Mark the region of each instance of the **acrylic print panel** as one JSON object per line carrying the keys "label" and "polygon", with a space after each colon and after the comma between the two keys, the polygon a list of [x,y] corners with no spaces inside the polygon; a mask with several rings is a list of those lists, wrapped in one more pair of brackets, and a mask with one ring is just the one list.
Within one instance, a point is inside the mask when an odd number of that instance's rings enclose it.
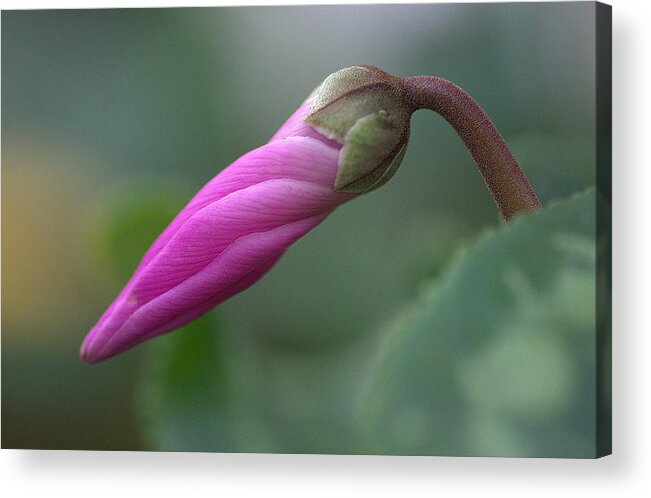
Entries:
{"label": "acrylic print panel", "polygon": [[11,448],[594,458],[610,453],[610,10],[599,3],[534,3],[271,7],[177,9],[5,11],[2,18],[3,308],[2,361],[2,445]]}

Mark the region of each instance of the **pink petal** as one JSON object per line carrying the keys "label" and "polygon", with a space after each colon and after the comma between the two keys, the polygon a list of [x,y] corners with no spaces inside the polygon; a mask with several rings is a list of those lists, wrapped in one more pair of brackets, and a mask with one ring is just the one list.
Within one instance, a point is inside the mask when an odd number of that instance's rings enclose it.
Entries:
{"label": "pink petal", "polygon": [[[117,328],[110,334],[105,334],[83,346],[93,354],[85,356],[86,361],[92,362],[99,361],[123,351],[142,341],[160,335],[184,324],[202,314],[237,293],[249,287],[270,269],[286,249],[290,245],[322,221],[329,213],[325,213],[275,228],[266,232],[253,233],[240,238],[223,251],[211,264],[173,288],[139,307],[125,321],[123,314],[118,311],[121,320],[116,320]],[[122,302],[118,307],[128,307],[128,303]]]}
{"label": "pink petal", "polygon": [[251,285],[272,267],[287,247],[323,220],[335,207],[354,196],[332,191],[337,168],[339,150],[311,137],[289,137],[274,141],[245,155],[223,171],[203,188],[181,212],[150,249],[127,285],[88,335],[82,346],[82,358],[88,362],[99,361],[122,351],[142,341],[176,328]]}
{"label": "pink petal", "polygon": [[136,272],[145,267],[176,232],[191,216],[204,207],[231,193],[269,179],[287,178],[306,181],[326,186],[332,186],[336,175],[339,150],[328,146],[321,142],[308,137],[291,137],[269,143],[242,156],[204,186],[161,234],[153,244],[143,258]]}
{"label": "pink petal", "polygon": [[230,194],[198,211],[182,225],[146,268],[136,277],[136,281],[131,289],[131,295],[141,304],[169,289],[197,272],[207,265],[229,245],[239,238],[252,233],[268,231],[283,225],[331,211],[348,197],[324,187],[301,181],[285,179],[274,179],[265,181]]}

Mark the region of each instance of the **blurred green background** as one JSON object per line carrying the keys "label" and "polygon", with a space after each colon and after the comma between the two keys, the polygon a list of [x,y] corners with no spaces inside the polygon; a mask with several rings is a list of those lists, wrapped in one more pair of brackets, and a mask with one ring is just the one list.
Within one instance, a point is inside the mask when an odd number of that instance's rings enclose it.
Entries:
{"label": "blurred green background", "polygon": [[506,231],[469,155],[450,127],[439,116],[423,111],[414,115],[409,149],[398,175],[385,187],[345,205],[293,247],[265,279],[184,330],[147,343],[102,364],[87,366],[77,360],[80,341],[125,283],[148,245],[195,191],[238,156],[264,143],[305,97],[327,74],[353,64],[371,64],[398,75],[438,75],[459,84],[482,105],[504,136],[545,205],[595,184],[595,21],[593,3],[505,4],[492,4],[33,11],[2,12],[2,446],[8,448],[111,449],[583,456],[594,454],[594,195],[587,192]]}

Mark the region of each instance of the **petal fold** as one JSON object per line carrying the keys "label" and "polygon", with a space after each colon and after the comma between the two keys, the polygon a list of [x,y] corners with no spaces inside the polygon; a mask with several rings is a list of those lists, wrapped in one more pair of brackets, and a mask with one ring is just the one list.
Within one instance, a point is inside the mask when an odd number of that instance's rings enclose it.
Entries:
{"label": "petal fold", "polygon": [[81,350],[81,359],[91,364],[122,352],[136,344],[179,327],[251,285],[268,272],[289,246],[317,225],[340,204],[355,196],[334,191],[333,186],[337,173],[340,145],[313,135],[318,133],[302,124],[302,117],[310,106],[297,111],[269,143],[242,156],[202,188],[155,241],[144,257],[129,282],[86,337]]}

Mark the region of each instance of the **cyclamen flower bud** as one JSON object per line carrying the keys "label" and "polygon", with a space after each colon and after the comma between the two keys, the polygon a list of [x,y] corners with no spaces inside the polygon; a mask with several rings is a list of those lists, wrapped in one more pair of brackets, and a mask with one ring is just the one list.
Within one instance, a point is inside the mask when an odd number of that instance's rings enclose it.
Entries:
{"label": "cyclamen flower bud", "polygon": [[448,81],[429,76],[398,78],[371,66],[353,66],[330,75],[265,145],[241,157],[211,180],[189,203],[163,232],[145,255],[129,282],[86,337],[81,347],[81,359],[92,364],[126,350],[140,342],[180,327],[253,284],[271,268],[289,246],[326,218],[337,206],[361,193],[375,189],[393,176],[402,161],[409,136],[409,121],[414,111],[425,107],[438,112],[452,125],[468,148],[506,221],[514,215],[540,207],[538,199],[494,125],[475,101],[461,89]]}
{"label": "cyclamen flower bud", "polygon": [[[80,359],[91,364],[122,352],[141,342],[177,328],[201,315],[225,300],[249,287],[270,270],[287,248],[326,218],[336,207],[364,189],[358,186],[375,184],[393,160],[382,157],[379,165],[366,172],[365,153],[375,161],[373,136],[394,136],[398,125],[361,92],[358,116],[346,108],[357,101],[354,96],[344,96],[338,87],[334,93],[332,82],[341,81],[336,79],[326,82],[292,115],[267,144],[242,156],[202,188],[157,239],[145,255],[129,282],[86,337],[81,348]],[[333,94],[345,105],[343,113],[340,103],[329,104]],[[354,170],[361,166],[362,180],[355,178]],[[311,121],[318,123],[324,134],[309,125]],[[353,166],[339,167],[342,159]],[[373,89],[373,100],[379,92]],[[336,189],[338,182],[345,188]]]}

